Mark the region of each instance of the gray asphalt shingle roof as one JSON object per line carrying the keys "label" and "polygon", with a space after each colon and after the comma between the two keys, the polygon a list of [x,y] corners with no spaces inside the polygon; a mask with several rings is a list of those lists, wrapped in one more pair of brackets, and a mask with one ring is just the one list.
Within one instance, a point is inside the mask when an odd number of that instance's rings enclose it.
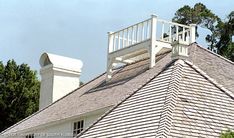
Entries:
{"label": "gray asphalt shingle roof", "polygon": [[106,114],[91,126],[80,135],[77,137],[90,137],[88,138],[97,137],[219,137],[222,131],[230,129],[234,130],[234,95],[226,90],[224,90],[206,74],[197,67],[186,61],[178,60],[153,79],[148,82],[141,88],[124,100],[118,105],[113,108],[110,112]]}
{"label": "gray asphalt shingle roof", "polygon": [[[154,120],[155,124],[150,124],[145,128],[138,129],[143,134],[145,129],[148,127],[156,128],[160,125],[170,125],[170,136],[176,136],[178,132],[177,128],[178,122],[185,122],[185,126],[189,123],[200,124],[194,127],[198,127],[203,122],[194,122],[187,119],[189,121],[181,121],[179,117],[185,116],[184,112],[193,111],[199,112],[199,114],[205,113],[203,109],[196,111],[197,108],[192,108],[193,105],[199,106],[199,104],[190,104],[190,108],[186,106],[188,99],[183,98],[183,95],[190,96],[190,89],[196,92],[194,97],[197,100],[201,94],[199,92],[207,90],[206,94],[217,92],[224,95],[224,93],[215,85],[211,85],[207,79],[206,79],[187,62],[185,64],[183,68],[184,74],[190,74],[187,72],[191,72],[191,75],[187,75],[187,77],[200,76],[200,77],[188,79],[182,75],[175,76],[179,80],[172,79],[170,74],[173,73],[180,74],[180,64],[176,72],[174,69],[175,65],[171,63],[171,52],[167,52],[161,55],[158,55],[155,67],[151,69],[148,68],[149,64],[147,59],[126,66],[117,70],[111,81],[107,83],[105,81],[105,73],[99,76],[78,89],[38,112],[2,132],[2,134],[7,134],[39,126],[60,120],[62,120],[100,109],[105,108],[109,108],[117,105],[131,95],[138,93],[138,99],[143,95],[143,97],[147,97],[147,92],[141,90],[148,85],[155,85],[153,94],[159,98],[151,99],[152,101],[148,103],[147,100],[141,99],[144,104],[136,103],[138,107],[146,108],[143,104],[153,105],[153,103],[170,107],[167,111],[161,107],[156,107],[161,109],[153,112],[163,113],[161,112],[170,112],[170,108],[173,108],[176,113],[178,112],[178,117],[172,121],[170,116],[175,116],[172,112],[170,115],[165,117],[163,122],[158,115]],[[189,49],[190,52],[188,60],[209,76],[215,80],[221,85],[231,92],[234,92],[234,63],[222,58],[215,54],[201,47],[196,44],[192,44]],[[200,89],[201,86],[191,85],[196,82],[198,84],[203,83],[215,90],[211,91],[206,89]],[[176,106],[171,103],[163,104],[163,99],[168,98],[173,101],[177,101]],[[219,107],[225,111],[234,113],[234,108],[230,106],[227,110],[223,105]],[[158,135],[164,135],[164,133],[169,135],[168,130],[163,127]],[[133,103],[129,102],[128,106],[123,107],[122,111],[129,106],[130,109],[134,108],[134,99]],[[173,91],[168,95],[168,91],[162,90],[159,86],[163,86],[161,88],[168,88]],[[183,135],[185,135],[190,128],[185,127],[185,129]],[[175,91],[179,90],[177,97],[173,97]],[[179,87],[175,85],[177,81],[182,82]],[[176,82],[172,85],[167,81],[172,81],[173,80]],[[212,135],[217,136],[217,133],[212,131]],[[229,101],[234,105],[233,98]],[[96,126],[94,125],[87,133],[92,130]],[[186,109],[185,111],[180,111],[181,108]],[[107,124],[111,127],[114,123]],[[218,97],[206,97],[210,99]],[[156,129],[148,131],[156,132]],[[181,94],[182,90],[187,93]],[[223,119],[234,119],[232,117]],[[214,102],[219,104],[219,100]],[[191,87],[187,87],[190,83]],[[160,90],[160,94],[156,92]],[[195,129],[192,131],[200,131]],[[101,120],[97,125],[103,121]],[[167,93],[167,98],[165,94],[165,93]],[[116,119],[118,123],[118,118],[116,118]]]}
{"label": "gray asphalt shingle roof", "polygon": [[166,53],[165,54],[157,56],[158,63],[154,69],[148,70],[148,60],[144,60],[135,64],[132,64],[118,70],[111,81],[105,84],[105,73],[99,76],[78,89],[57,101],[47,107],[16,124],[1,133],[4,134],[13,133],[19,131],[35,127],[60,120],[64,120],[71,117],[82,115],[82,114],[105,108],[116,105],[120,101],[121,101],[128,95],[135,91],[139,87],[144,84],[150,78],[156,73],[161,71],[165,66],[170,59],[170,55]]}

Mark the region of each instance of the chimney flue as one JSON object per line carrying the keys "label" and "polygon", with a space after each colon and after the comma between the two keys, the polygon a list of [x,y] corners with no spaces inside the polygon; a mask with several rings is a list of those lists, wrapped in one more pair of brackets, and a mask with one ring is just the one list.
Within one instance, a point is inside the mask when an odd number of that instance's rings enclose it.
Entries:
{"label": "chimney flue", "polygon": [[40,98],[39,105],[39,109],[41,109],[45,107],[59,99],[79,87],[80,81],[81,69],[83,65],[82,61],[75,59],[70,58],[52,54],[46,53],[45,53],[41,55],[40,60],[41,69],[40,70],[41,77]]}

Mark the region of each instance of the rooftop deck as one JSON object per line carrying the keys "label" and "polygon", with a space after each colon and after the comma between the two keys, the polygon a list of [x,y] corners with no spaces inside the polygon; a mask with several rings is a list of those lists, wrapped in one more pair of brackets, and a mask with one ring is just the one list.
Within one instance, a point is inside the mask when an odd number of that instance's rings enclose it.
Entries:
{"label": "rooftop deck", "polygon": [[152,15],[151,18],[125,28],[115,32],[108,32],[108,50],[107,73],[107,79],[111,79],[112,70],[116,64],[120,63],[124,63],[128,64],[148,57],[150,58],[150,67],[153,67],[155,64],[155,55],[172,48],[171,45],[173,42],[178,41],[184,45],[188,45],[191,43],[195,42],[195,29],[196,25],[194,24],[188,25],[190,26],[180,24],[165,20],[159,19],[154,15]]}

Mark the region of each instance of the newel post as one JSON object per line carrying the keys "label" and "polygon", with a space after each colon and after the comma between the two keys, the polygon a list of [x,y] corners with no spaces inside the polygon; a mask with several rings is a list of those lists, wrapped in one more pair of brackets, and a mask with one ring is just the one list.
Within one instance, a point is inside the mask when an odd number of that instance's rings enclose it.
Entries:
{"label": "newel post", "polygon": [[151,33],[150,39],[151,37],[151,43],[149,48],[150,58],[150,68],[154,67],[155,65],[155,49],[156,35],[157,20],[157,16],[155,15],[151,15],[151,31],[150,35]]}
{"label": "newel post", "polygon": [[113,43],[114,45],[113,38],[113,32],[108,32],[108,53],[113,52],[114,49],[112,48],[114,48]]}
{"label": "newel post", "polygon": [[196,42],[196,24],[190,24],[189,26],[191,27],[190,34],[190,43],[192,43]]}
{"label": "newel post", "polygon": [[112,76],[111,77],[112,69],[113,61],[111,56],[108,54],[114,51],[114,39],[113,41],[114,36],[113,32],[108,32],[108,41],[107,56],[107,68],[106,77],[106,81],[110,80]]}

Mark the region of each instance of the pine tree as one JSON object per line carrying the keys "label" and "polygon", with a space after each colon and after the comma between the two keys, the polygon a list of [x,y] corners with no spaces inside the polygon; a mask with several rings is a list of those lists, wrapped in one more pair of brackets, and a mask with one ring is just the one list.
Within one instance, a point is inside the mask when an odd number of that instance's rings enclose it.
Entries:
{"label": "pine tree", "polygon": [[4,66],[2,62],[0,62],[0,131],[1,131],[21,120],[38,110],[39,98],[39,93],[40,83],[37,78],[36,76],[36,72],[31,70],[29,66],[26,64],[17,65],[15,61],[13,60],[9,60],[5,66]]}

